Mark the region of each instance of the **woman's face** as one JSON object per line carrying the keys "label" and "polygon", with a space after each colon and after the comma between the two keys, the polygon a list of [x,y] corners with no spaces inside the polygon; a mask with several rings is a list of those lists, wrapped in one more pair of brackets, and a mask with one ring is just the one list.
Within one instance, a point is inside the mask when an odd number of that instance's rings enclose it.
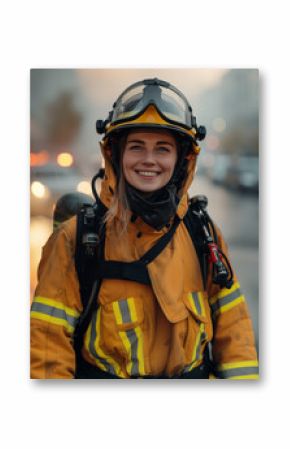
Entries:
{"label": "woman's face", "polygon": [[126,181],[131,185],[137,189],[146,192],[152,192],[161,188],[166,185],[172,176],[177,159],[177,147],[176,140],[170,132],[162,131],[133,131],[128,134],[123,155],[123,170]]}

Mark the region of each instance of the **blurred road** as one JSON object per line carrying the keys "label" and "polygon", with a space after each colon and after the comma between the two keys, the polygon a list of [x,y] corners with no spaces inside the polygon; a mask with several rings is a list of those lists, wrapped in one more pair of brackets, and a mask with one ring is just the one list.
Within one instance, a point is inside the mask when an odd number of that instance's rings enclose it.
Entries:
{"label": "blurred road", "polygon": [[[247,298],[253,321],[257,344],[258,345],[258,196],[238,193],[233,193],[220,186],[216,186],[203,177],[197,176],[190,190],[190,195],[205,194],[209,200],[209,211],[212,218],[219,226],[229,246],[230,259],[240,281],[244,293]],[[52,231],[52,221],[44,217],[31,217],[31,296],[32,298],[36,283],[36,272],[41,254],[41,248],[44,244]]]}

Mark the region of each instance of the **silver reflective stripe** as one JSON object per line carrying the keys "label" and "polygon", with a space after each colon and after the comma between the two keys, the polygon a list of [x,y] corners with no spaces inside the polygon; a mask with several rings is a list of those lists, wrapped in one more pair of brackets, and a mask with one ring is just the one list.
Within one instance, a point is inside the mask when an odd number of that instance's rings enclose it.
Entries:
{"label": "silver reflective stripe", "polygon": [[116,375],[114,368],[107,362],[107,360],[99,356],[96,351],[95,348],[94,343],[95,345],[97,335],[96,334],[96,330],[97,312],[94,312],[91,325],[91,333],[89,345],[89,349],[94,358],[104,365],[107,370],[110,374]]}
{"label": "silver reflective stripe", "polygon": [[49,316],[62,319],[66,321],[74,328],[75,328],[78,318],[71,316],[64,310],[44,304],[36,302],[33,302],[31,307],[31,311],[38,312],[42,313]]}
{"label": "silver reflective stripe", "polygon": [[205,341],[206,337],[206,335],[204,331],[201,335],[198,345],[196,353],[196,360],[200,360],[201,356],[201,346],[204,341]]}
{"label": "silver reflective stripe", "polygon": [[139,375],[139,371],[138,350],[138,339],[136,333],[134,329],[126,330],[126,334],[130,342],[131,348],[131,356],[132,366],[131,375],[135,376]]}
{"label": "silver reflective stripe", "polygon": [[192,292],[192,295],[195,305],[197,311],[200,316],[202,313],[202,311],[199,299],[198,293],[194,292],[193,294]]}
{"label": "silver reflective stripe", "polygon": [[184,369],[183,372],[188,372],[192,370],[195,363],[201,359],[201,347],[202,343],[206,340],[206,333],[204,332],[202,332],[200,336],[200,338],[197,345],[196,351],[195,360],[193,360],[191,364]]}
{"label": "silver reflective stripe", "polygon": [[211,306],[212,310],[213,313],[217,312],[220,308],[228,304],[241,296],[242,294],[239,288],[238,289],[231,293],[223,297],[218,299],[216,303],[215,303]]}
{"label": "silver reflective stripe", "polygon": [[229,377],[246,375],[259,374],[259,368],[257,367],[243,367],[239,368],[235,368],[218,371],[221,377],[227,378]]}
{"label": "silver reflective stripe", "polygon": [[131,323],[131,318],[130,311],[128,306],[127,299],[126,299],[119,301],[119,308],[121,312],[122,318],[122,322],[125,323]]}

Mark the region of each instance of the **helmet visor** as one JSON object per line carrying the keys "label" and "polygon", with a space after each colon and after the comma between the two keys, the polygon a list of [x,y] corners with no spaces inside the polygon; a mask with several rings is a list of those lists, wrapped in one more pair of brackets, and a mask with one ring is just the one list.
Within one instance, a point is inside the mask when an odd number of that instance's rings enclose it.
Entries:
{"label": "helmet visor", "polygon": [[162,117],[170,123],[176,123],[186,128],[192,129],[191,112],[190,107],[186,99],[181,92],[166,82],[166,86],[155,82],[146,84],[146,80],[141,82],[136,83],[128,88],[117,100],[114,107],[111,123],[121,122],[133,119],[142,114],[149,105],[154,105]]}

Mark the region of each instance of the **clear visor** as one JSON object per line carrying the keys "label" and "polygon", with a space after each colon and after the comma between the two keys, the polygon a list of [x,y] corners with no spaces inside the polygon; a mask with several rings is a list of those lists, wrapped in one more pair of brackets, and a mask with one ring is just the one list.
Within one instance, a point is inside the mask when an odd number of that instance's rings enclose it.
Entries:
{"label": "clear visor", "polygon": [[191,115],[187,101],[177,91],[175,92],[172,88],[158,85],[146,85],[139,83],[141,84],[130,87],[119,97],[114,106],[113,114],[111,123],[132,119],[141,113],[151,104],[155,106],[164,118],[174,123],[177,123],[188,128],[192,128]]}

